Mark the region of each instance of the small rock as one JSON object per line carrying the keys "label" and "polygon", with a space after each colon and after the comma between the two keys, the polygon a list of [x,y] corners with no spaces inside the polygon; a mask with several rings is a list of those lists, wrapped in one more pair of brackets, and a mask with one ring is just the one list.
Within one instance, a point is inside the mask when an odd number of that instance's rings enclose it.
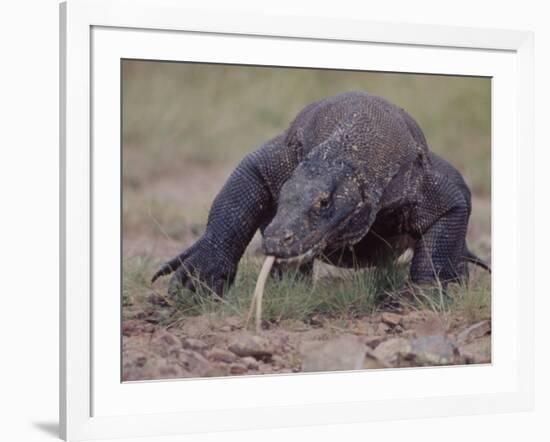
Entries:
{"label": "small rock", "polygon": [[289,319],[284,319],[279,322],[279,327],[284,329],[287,330],[295,332],[303,332],[307,331],[311,328],[303,322],[304,321]]}
{"label": "small rock", "polygon": [[316,327],[322,327],[324,324],[324,320],[322,316],[318,315],[313,315],[315,316],[312,316],[309,322],[310,325]]}
{"label": "small rock", "polygon": [[460,350],[460,353],[464,364],[474,364],[478,363],[477,360],[476,355],[467,351]]}
{"label": "small rock", "polygon": [[164,297],[159,295],[155,293],[151,293],[148,298],[148,302],[154,305],[161,307],[166,307],[170,306],[170,305]]}
{"label": "small rock", "polygon": [[459,356],[458,350],[451,341],[448,340],[445,336],[439,335],[434,335],[430,336],[424,336],[414,340],[411,343],[411,348],[409,358],[414,359],[415,365],[429,366],[436,365],[449,365],[454,363]]}
{"label": "small rock", "polygon": [[349,330],[354,334],[360,336],[367,336],[373,333],[375,331],[374,330],[370,324],[359,323]]}
{"label": "small rock", "polygon": [[247,372],[248,370],[247,366],[237,363],[235,363],[230,366],[230,373],[238,375],[239,374],[243,374]]}
{"label": "small rock", "polygon": [[394,313],[388,312],[383,312],[381,316],[381,321],[393,327],[394,327],[400,324],[402,320],[402,316]]}
{"label": "small rock", "polygon": [[157,377],[159,379],[174,379],[182,377],[187,374],[181,370],[177,365],[170,363],[166,361],[158,362],[158,366],[157,368],[158,372]]}
{"label": "small rock", "polygon": [[228,366],[225,364],[213,364],[209,369],[209,370],[204,373],[204,377],[216,377],[227,376],[229,372]]}
{"label": "small rock", "polygon": [[124,364],[129,366],[144,367],[148,360],[148,355],[144,352],[139,350],[125,351],[123,356]]}
{"label": "small rock", "polygon": [[380,360],[373,354],[373,349],[368,346],[366,346],[366,359],[365,357],[363,368],[368,369],[372,369],[389,368],[390,366],[386,363],[385,362]]}
{"label": "small rock", "polygon": [[194,376],[203,376],[211,369],[211,365],[209,361],[203,356],[199,353],[191,350],[183,350],[179,352],[177,361],[179,365]]}
{"label": "small rock", "polygon": [[233,330],[235,330],[243,328],[243,319],[237,316],[230,316],[226,318],[225,319],[225,324],[228,326]]}
{"label": "small rock", "polygon": [[123,381],[132,381],[158,379],[172,379],[184,377],[189,377],[190,373],[186,372],[182,367],[173,362],[168,361],[164,359],[160,359],[148,358],[141,356],[133,360],[128,355],[124,355]]}
{"label": "small rock", "polygon": [[138,311],[134,316],[135,319],[142,320],[146,318],[147,314],[147,313],[143,311]]}
{"label": "small rock", "polygon": [[220,333],[221,332],[230,332],[232,330],[230,325],[225,325],[219,328]]}
{"label": "small rock", "polygon": [[491,320],[485,320],[472,325],[458,334],[457,339],[458,343],[465,343],[470,342],[475,339],[479,338],[488,334],[491,332]]}
{"label": "small rock", "polygon": [[377,327],[376,333],[380,335],[383,335],[390,331],[391,327],[388,325],[384,323],[379,323]]}
{"label": "small rock", "polygon": [[463,344],[459,347],[460,353],[464,358],[466,363],[480,364],[489,363],[491,362],[491,336],[486,335],[467,344]]}
{"label": "small rock", "polygon": [[162,356],[163,358],[167,358],[169,356],[173,356],[177,357],[182,345],[180,340],[175,336],[169,332],[163,331],[154,336],[151,342],[151,345],[155,352]]}
{"label": "small rock", "polygon": [[402,324],[405,329],[414,328],[417,324],[425,322],[427,319],[436,316],[434,312],[430,310],[425,309],[423,310],[415,310],[409,313],[402,317]]}
{"label": "small rock", "polygon": [[271,347],[268,341],[261,337],[247,334],[242,334],[228,346],[229,350],[238,356],[243,357],[251,356],[257,359],[270,359],[274,351]]}
{"label": "small rock", "polygon": [[256,359],[250,356],[246,357],[243,357],[241,360],[242,363],[245,364],[248,369],[257,370],[259,367],[259,365]]}
{"label": "small rock", "polygon": [[385,338],[384,336],[380,336],[376,335],[378,336],[370,336],[365,338],[364,341],[366,345],[372,348],[374,348],[378,346]]}
{"label": "small rock", "polygon": [[205,350],[208,346],[204,341],[194,338],[187,338],[183,340],[183,348],[199,351]]}
{"label": "small rock", "polygon": [[128,321],[124,321],[122,324],[122,334],[125,336],[131,336],[136,334],[138,321],[134,321],[130,320]]}
{"label": "small rock", "polygon": [[417,337],[415,330],[410,330],[403,330],[402,334],[401,332],[401,337],[408,339],[413,339]]}
{"label": "small rock", "polygon": [[400,325],[398,325],[393,328],[393,332],[397,334],[402,334],[404,330],[402,326]]}
{"label": "small rock", "polygon": [[398,366],[401,360],[405,359],[410,354],[411,348],[411,344],[405,338],[393,338],[385,341],[378,345],[372,352],[372,356],[373,356],[382,363],[391,366]]}
{"label": "small rock", "polygon": [[165,311],[166,310],[155,309],[157,310],[153,310],[146,312],[145,321],[146,321],[151,324],[158,324],[165,320],[169,317],[170,313]]}
{"label": "small rock", "polygon": [[129,336],[134,335],[139,333],[139,321],[133,320],[127,320],[122,322],[122,333],[123,335],[128,337]]}
{"label": "small rock", "polygon": [[230,363],[234,362],[236,360],[236,356],[233,352],[218,348],[215,347],[208,352],[207,353],[207,357],[215,361]]}
{"label": "small rock", "polygon": [[183,323],[179,328],[179,331],[183,334],[187,336],[194,337],[201,337],[211,332],[211,324],[208,317],[205,314],[200,316],[190,316],[186,317]]}
{"label": "small rock", "polygon": [[433,314],[425,317],[424,321],[416,323],[413,327],[414,331],[418,337],[426,336],[445,335],[445,328],[443,323],[440,317],[434,313]]}
{"label": "small rock", "polygon": [[155,339],[160,342],[161,342],[166,345],[173,346],[178,345],[180,342],[178,338],[174,335],[168,332],[164,332],[160,334],[155,338]]}
{"label": "small rock", "polygon": [[280,367],[284,367],[286,364],[286,362],[284,358],[278,355],[273,355],[271,360],[273,364]]}
{"label": "small rock", "polygon": [[325,343],[315,342],[304,346],[302,353],[302,370],[307,372],[326,371],[356,370],[363,368],[366,352],[365,345],[355,336],[345,336]]}

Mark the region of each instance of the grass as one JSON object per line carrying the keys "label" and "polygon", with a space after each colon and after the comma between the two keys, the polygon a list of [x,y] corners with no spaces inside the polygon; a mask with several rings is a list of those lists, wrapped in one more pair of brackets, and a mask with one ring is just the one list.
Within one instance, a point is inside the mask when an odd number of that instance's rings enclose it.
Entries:
{"label": "grass", "polygon": [[136,256],[123,259],[122,274],[123,278],[122,285],[122,301],[123,307],[129,307],[136,304],[142,305],[146,302],[147,296],[151,291],[149,283],[151,275],[150,271],[153,266],[153,262],[151,256]]}
{"label": "grass", "polygon": [[[469,285],[451,285],[448,292],[444,294],[435,287],[409,287],[408,282],[408,265],[390,263],[385,266],[372,269],[358,269],[347,272],[344,277],[323,277],[312,282],[291,271],[284,273],[281,278],[269,278],[265,291],[262,316],[263,320],[275,324],[291,321],[309,322],[314,318],[346,319],[359,318],[371,315],[380,309],[390,309],[399,305],[409,310],[420,309],[432,310],[449,322],[453,318],[459,317],[468,323],[490,317],[490,277],[483,275],[474,277]],[[234,284],[222,298],[199,286],[196,294],[183,289],[179,290],[170,301],[177,311],[176,317],[201,315],[214,316],[239,316],[244,318],[248,311],[261,264],[258,260],[244,258],[241,263]],[[147,301],[146,295],[153,290],[148,280],[154,268],[150,258],[136,257],[126,262],[123,295],[126,305],[144,306]]]}
{"label": "grass", "polygon": [[463,324],[472,324],[491,317],[491,277],[486,271],[474,271],[467,282],[463,282],[459,284],[450,284],[445,292],[438,283],[432,287],[416,286],[408,292],[410,297],[401,299],[400,303],[408,310],[428,310],[436,313],[447,331],[453,326],[453,321]]}

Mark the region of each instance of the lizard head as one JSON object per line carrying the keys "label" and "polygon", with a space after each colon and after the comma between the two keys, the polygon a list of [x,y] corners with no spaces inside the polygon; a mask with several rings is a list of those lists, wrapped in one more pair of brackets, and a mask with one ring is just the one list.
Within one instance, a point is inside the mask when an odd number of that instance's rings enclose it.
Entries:
{"label": "lizard head", "polygon": [[357,240],[357,235],[363,235],[363,225],[354,226],[355,215],[364,209],[365,205],[362,192],[360,175],[352,164],[338,159],[330,159],[325,155],[314,155],[302,162],[281,188],[276,213],[272,221],[264,231],[263,247],[266,254],[272,255],[281,260],[294,260],[307,261],[320,254],[327,244],[344,246]]}

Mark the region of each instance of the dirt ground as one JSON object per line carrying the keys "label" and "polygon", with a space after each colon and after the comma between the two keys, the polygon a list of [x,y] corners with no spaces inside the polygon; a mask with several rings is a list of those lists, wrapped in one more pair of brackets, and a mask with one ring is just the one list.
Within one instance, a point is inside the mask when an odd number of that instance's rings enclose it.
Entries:
{"label": "dirt ground", "polygon": [[383,312],[369,317],[347,320],[319,319],[308,324],[297,321],[290,321],[272,326],[264,324],[265,329],[259,335],[245,327],[245,320],[240,317],[219,317],[207,315],[186,318],[168,326],[159,326],[160,312],[152,310],[125,321],[123,325],[123,381],[172,378],[268,374],[317,371],[332,371],[400,367],[491,363],[491,320],[483,320],[468,326],[456,318],[449,324],[443,324],[438,315],[429,310]]}

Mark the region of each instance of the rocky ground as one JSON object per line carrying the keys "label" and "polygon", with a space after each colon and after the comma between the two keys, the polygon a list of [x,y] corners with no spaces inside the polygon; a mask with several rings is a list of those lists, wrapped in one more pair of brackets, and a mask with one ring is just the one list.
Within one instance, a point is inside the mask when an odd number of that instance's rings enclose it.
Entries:
{"label": "rocky ground", "polygon": [[183,317],[170,323],[170,308],[152,295],[150,310],[134,314],[134,318],[123,320],[123,381],[181,378],[227,376],[369,369],[443,365],[478,364],[491,363],[491,321],[486,319],[467,326],[457,317],[445,322],[440,315],[428,310],[395,310],[350,320],[315,318],[307,324],[299,321],[286,321],[279,324],[265,323],[261,333],[256,335],[244,322],[244,318],[233,316],[222,317],[214,314]]}

